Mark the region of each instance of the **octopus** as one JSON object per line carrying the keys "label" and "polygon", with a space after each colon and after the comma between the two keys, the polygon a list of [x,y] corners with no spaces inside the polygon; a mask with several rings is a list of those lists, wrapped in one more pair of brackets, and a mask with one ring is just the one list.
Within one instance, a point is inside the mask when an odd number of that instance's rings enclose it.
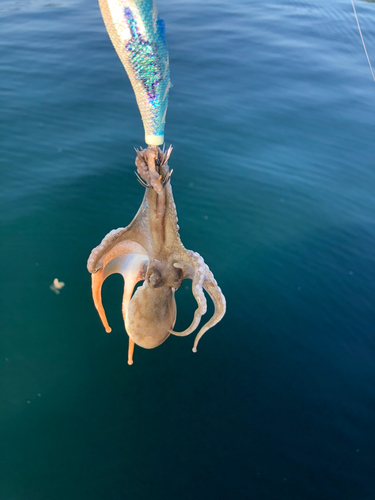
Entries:
{"label": "octopus", "polygon": [[[126,227],[112,230],[91,253],[88,260],[87,267],[92,276],[92,294],[95,307],[107,333],[111,332],[102,302],[101,291],[104,280],[113,273],[120,273],[124,279],[124,290],[122,302],[122,312],[126,331],[129,337],[128,364],[133,364],[134,345],[149,349],[159,346],[171,335],[186,336],[195,331],[208,308],[204,289],[214,303],[214,314],[200,329],[195,338],[193,352],[197,351],[198,342],[206,331],[218,323],[224,316],[226,309],[226,302],[223,294],[208,266],[197,252],[185,249],[180,239],[178,221],[171,185],[171,176],[174,171],[169,169],[168,161],[172,150],[171,146],[166,152],[155,146],[150,146],[145,149],[136,150],[137,179],[145,189],[144,198],[138,211],[131,223]],[[174,331],[177,313],[175,294],[185,279],[192,279],[192,292],[197,304],[190,327],[181,332]],[[143,280],[143,285],[135,286]]]}

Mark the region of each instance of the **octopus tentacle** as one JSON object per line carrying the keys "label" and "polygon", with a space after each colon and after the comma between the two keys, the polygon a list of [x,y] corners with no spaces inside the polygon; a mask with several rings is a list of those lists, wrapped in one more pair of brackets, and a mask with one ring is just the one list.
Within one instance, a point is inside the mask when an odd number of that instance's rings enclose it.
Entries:
{"label": "octopus tentacle", "polygon": [[161,163],[159,159],[159,151],[152,148],[147,148],[146,150],[142,150],[137,152],[135,163],[137,168],[138,173],[147,185],[153,188],[159,195],[163,193],[163,185],[161,181],[162,177],[159,172]]}
{"label": "octopus tentacle", "polygon": [[111,231],[106,235],[98,246],[94,248],[90,254],[87,264],[87,267],[90,273],[95,273],[100,269],[105,266],[105,263],[112,258],[127,253],[146,253],[146,251],[142,245],[136,241],[137,231],[129,227],[115,229]]}
{"label": "octopus tentacle", "polygon": [[[166,152],[159,149],[149,148],[144,150],[140,147],[140,151],[136,149],[136,158],[135,162],[138,174],[144,182],[144,187],[151,187],[159,194],[161,194],[165,185],[169,180],[173,171],[168,172],[168,165],[166,165],[171,153],[173,149],[171,145]],[[166,166],[166,169],[162,168]]]}
{"label": "octopus tentacle", "polygon": [[111,231],[105,236],[99,245],[94,248],[91,252],[87,262],[87,266],[89,273],[94,273],[103,266],[97,265],[100,260],[107,252],[112,243],[116,241],[120,233],[121,233],[128,228],[122,228],[115,229]]}
{"label": "octopus tentacle", "polygon": [[99,314],[100,318],[107,333],[111,332],[102,302],[101,293],[102,284],[107,277],[115,273],[121,273],[125,280],[124,289],[123,302],[122,307],[124,319],[126,315],[128,305],[136,283],[145,278],[146,266],[148,259],[146,255],[138,254],[125,254],[111,260],[101,269],[96,273],[92,274],[92,289],[94,304]]}
{"label": "octopus tentacle", "polygon": [[[204,263],[203,258],[198,254],[190,251],[190,256],[194,267],[193,276],[192,291],[198,305],[198,307],[195,312],[193,320],[190,326],[182,332],[169,331],[173,334],[177,336],[186,336],[193,332],[198,326],[200,322],[201,317],[206,313],[207,309],[207,302],[203,290],[203,284],[206,277],[205,271],[207,267]],[[179,267],[177,264],[175,267]]]}
{"label": "octopus tentacle", "polygon": [[207,268],[209,272],[208,279],[204,282],[203,286],[212,299],[215,308],[214,313],[210,320],[202,327],[195,338],[193,348],[193,352],[197,352],[197,346],[199,341],[203,335],[207,330],[211,328],[215,325],[221,320],[224,315],[226,311],[226,301],[224,296],[216,282],[211,271]]}
{"label": "octopus tentacle", "polygon": [[133,363],[134,345],[134,341],[129,337],[128,355],[128,365],[132,365]]}
{"label": "octopus tentacle", "polygon": [[104,280],[102,276],[103,272],[104,271],[100,270],[98,272],[92,275],[92,294],[95,307],[97,309],[98,313],[106,332],[110,333],[112,330],[108,323],[104,308],[102,303],[101,292],[102,285]]}
{"label": "octopus tentacle", "polygon": [[122,268],[114,271],[114,272],[118,272],[123,275],[124,281],[124,289],[122,305],[122,312],[124,321],[126,321],[127,312],[130,301],[136,284],[140,281],[145,279],[147,268],[148,259],[146,255],[129,255],[124,263]]}

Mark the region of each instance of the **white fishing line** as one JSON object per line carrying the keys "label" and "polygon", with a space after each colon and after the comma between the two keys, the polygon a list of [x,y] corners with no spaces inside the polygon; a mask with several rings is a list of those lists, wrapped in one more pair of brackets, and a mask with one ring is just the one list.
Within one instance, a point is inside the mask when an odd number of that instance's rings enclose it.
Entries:
{"label": "white fishing line", "polygon": [[368,62],[374,81],[375,81],[375,76],[371,63],[366,47],[362,33],[357,14],[354,2],[354,0],[351,0],[352,5],[358,28],[361,39],[363,46]]}

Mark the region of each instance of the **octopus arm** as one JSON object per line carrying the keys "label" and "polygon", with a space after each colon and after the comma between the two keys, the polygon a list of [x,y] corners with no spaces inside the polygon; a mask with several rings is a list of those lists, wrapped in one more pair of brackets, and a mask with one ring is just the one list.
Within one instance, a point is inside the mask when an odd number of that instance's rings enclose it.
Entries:
{"label": "octopus arm", "polygon": [[147,238],[146,238],[142,229],[143,218],[142,215],[142,205],[133,221],[128,227],[115,229],[111,231],[106,235],[98,246],[93,249],[88,259],[87,264],[88,271],[91,273],[95,273],[100,269],[104,267],[109,260],[126,253],[144,254],[148,253],[145,248],[148,244]]}
{"label": "octopus arm", "polygon": [[103,270],[101,269],[96,273],[92,275],[92,294],[95,307],[97,309],[98,313],[106,332],[110,333],[112,330],[108,323],[108,322],[102,302],[101,294],[101,290],[104,279],[103,278]]}
{"label": "octopus arm", "polygon": [[195,331],[199,325],[202,315],[206,314],[207,308],[207,302],[202,288],[205,277],[205,266],[202,262],[201,264],[195,267],[194,271],[190,271],[189,266],[181,264],[176,263],[175,267],[183,269],[184,277],[192,277],[192,289],[193,295],[198,305],[197,309],[195,311],[193,320],[191,324],[188,328],[181,332],[176,332],[171,329],[170,333],[177,336],[186,336]]}
{"label": "octopus arm", "polygon": [[197,346],[200,339],[204,333],[218,323],[223,317],[226,311],[226,301],[224,296],[220,288],[217,284],[211,272],[209,271],[211,279],[207,279],[204,283],[203,286],[211,298],[214,304],[215,309],[213,315],[209,321],[202,327],[195,338],[193,348],[193,352],[197,352]]}
{"label": "octopus arm", "polygon": [[125,281],[122,308],[124,318],[125,320],[128,305],[132,295],[136,283],[144,279],[148,260],[147,255],[139,254],[125,254],[114,258],[108,261],[102,269],[92,275],[92,292],[94,303],[107,334],[111,332],[102,302],[101,291],[102,285],[105,279],[111,274],[118,273],[122,275]]}

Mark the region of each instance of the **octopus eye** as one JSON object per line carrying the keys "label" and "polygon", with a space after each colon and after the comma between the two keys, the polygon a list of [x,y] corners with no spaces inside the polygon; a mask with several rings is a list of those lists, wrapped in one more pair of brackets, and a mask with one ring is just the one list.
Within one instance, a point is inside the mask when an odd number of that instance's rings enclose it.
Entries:
{"label": "octopus eye", "polygon": [[175,269],[174,278],[174,285],[173,283],[174,288],[178,289],[181,285],[183,280],[183,273],[181,269]]}
{"label": "octopus eye", "polygon": [[161,286],[163,281],[162,278],[160,271],[156,269],[151,269],[147,277],[147,281],[149,282],[152,287],[157,288]]}

